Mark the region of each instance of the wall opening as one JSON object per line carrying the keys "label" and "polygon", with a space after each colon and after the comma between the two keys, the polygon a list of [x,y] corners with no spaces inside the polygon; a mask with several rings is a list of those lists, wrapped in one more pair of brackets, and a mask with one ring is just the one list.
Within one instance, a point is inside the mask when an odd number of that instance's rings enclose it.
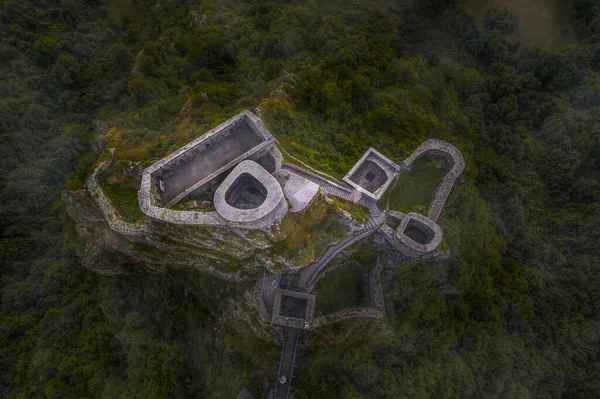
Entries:
{"label": "wall opening", "polygon": [[265,186],[253,176],[248,173],[241,173],[227,191],[225,195],[225,201],[234,208],[241,209],[254,209],[259,207],[265,201],[268,192]]}
{"label": "wall opening", "polygon": [[383,185],[387,180],[387,174],[381,167],[371,160],[365,160],[352,175],[349,179],[371,193],[373,193]]}
{"label": "wall opening", "polygon": [[403,233],[414,241],[420,244],[426,244],[432,241],[434,234],[433,230],[428,226],[412,218],[408,223]]}

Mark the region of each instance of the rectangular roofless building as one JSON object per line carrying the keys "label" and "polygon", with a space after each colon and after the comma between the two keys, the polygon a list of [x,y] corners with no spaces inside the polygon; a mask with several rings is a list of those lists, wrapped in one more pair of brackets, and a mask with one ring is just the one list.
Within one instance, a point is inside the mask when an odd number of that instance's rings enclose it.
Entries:
{"label": "rectangular roofless building", "polygon": [[160,204],[168,208],[172,207],[191,194],[214,188],[220,181],[219,177],[242,161],[247,159],[254,160],[270,172],[274,172],[277,164],[269,152],[274,146],[274,139],[258,118],[248,112],[243,112],[220,125],[153,165],[151,173],[156,189],[156,197]]}
{"label": "rectangular roofless building", "polygon": [[378,200],[383,194],[399,170],[399,166],[373,148],[369,148],[361,158],[345,176],[343,180],[357,190],[363,194],[374,200]]}

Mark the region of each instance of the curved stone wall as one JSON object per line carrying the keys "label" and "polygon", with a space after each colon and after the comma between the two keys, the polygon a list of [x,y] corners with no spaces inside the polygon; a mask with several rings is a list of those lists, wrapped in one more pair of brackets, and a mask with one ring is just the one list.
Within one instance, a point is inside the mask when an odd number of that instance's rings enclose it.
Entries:
{"label": "curved stone wall", "polygon": [[109,225],[111,229],[121,234],[128,235],[141,235],[148,232],[148,228],[142,225],[124,222],[113,206],[109,199],[104,193],[97,179],[98,175],[109,169],[113,162],[115,149],[113,148],[109,150],[110,154],[108,161],[101,162],[88,178],[85,186],[98,206]]}
{"label": "curved stone wall", "polygon": [[[194,184],[169,203],[173,204],[182,199],[207,183],[213,184],[215,179],[249,159],[256,160],[268,155],[273,159],[268,163],[273,163],[275,171],[280,170],[282,163],[282,156],[274,146],[274,140],[260,119],[248,111],[244,111],[218,126],[202,136],[149,167],[143,172],[138,198],[140,209],[150,218],[171,223],[185,225],[207,225],[237,227],[249,229],[261,229],[269,227],[285,216],[288,210],[288,206],[283,196],[281,188],[272,175],[265,171],[266,175],[271,178],[267,180],[276,182],[281,196],[280,200],[269,202],[270,211],[258,217],[256,211],[253,217],[247,220],[243,217],[227,217],[231,212],[224,212],[225,218],[217,212],[180,211],[160,206],[161,202],[157,195],[153,174],[173,161],[185,157],[186,152],[190,151],[231,126],[244,120],[264,141],[217,170],[209,176]],[[257,208],[264,210],[265,203]],[[277,189],[272,190],[277,195]]]}
{"label": "curved stone wall", "polygon": [[437,189],[434,198],[429,207],[427,217],[435,222],[439,217],[455,181],[465,168],[464,158],[458,149],[452,145],[444,141],[435,139],[431,139],[424,142],[407,158],[400,163],[401,169],[409,168],[416,159],[426,154],[431,154],[441,156],[447,160],[451,166],[451,170],[446,174]]}
{"label": "curved stone wall", "polygon": [[[395,233],[395,237],[398,241],[399,250],[408,256],[416,257],[424,255],[436,249],[441,242],[443,237],[443,233],[440,227],[431,219],[420,214],[411,212],[405,215]],[[411,229],[416,230],[418,234],[410,233]],[[420,235],[422,239],[416,238]]]}
{"label": "curved stone wall", "polygon": [[[239,163],[218,188],[215,193],[214,198],[214,206],[220,216],[228,221],[242,223],[254,222],[268,217],[281,203],[285,201],[281,187],[275,178],[257,163],[247,160]],[[265,192],[265,197],[259,205],[249,209],[244,209],[234,205],[240,201],[230,202],[233,200],[232,195],[244,195],[242,185],[252,184],[252,180],[241,182],[239,181],[246,175],[262,187],[257,187],[261,192],[263,188]]]}

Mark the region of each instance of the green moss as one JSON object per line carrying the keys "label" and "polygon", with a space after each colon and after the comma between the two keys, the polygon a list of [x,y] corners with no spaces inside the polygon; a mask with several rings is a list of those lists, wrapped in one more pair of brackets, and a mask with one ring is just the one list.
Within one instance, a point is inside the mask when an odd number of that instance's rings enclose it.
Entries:
{"label": "green moss", "polygon": [[110,200],[112,204],[122,217],[124,221],[133,223],[141,221],[145,216],[139,207],[138,198],[137,194],[139,189],[139,181],[133,178],[125,176],[123,173],[127,165],[124,163],[118,163],[97,177],[105,194]]}
{"label": "green moss", "polygon": [[110,200],[112,204],[122,217],[124,221],[133,223],[138,222],[144,218],[145,216],[139,207],[137,193],[137,189],[132,189],[127,187],[117,186],[102,186],[103,190],[105,194]]}
{"label": "green moss", "polygon": [[[307,170],[307,165],[300,162],[291,156],[283,146],[278,142],[277,147],[282,155],[283,160],[285,163],[294,165],[302,168]],[[319,176],[328,180],[331,180],[331,177],[321,172],[317,169],[309,169],[309,171]],[[331,175],[340,179],[344,177],[340,173],[332,172]]]}
{"label": "green moss", "polygon": [[176,204],[173,208],[175,210],[187,210],[201,212],[211,212],[215,211],[214,205],[212,203],[208,204],[203,204],[204,201],[191,200],[193,201],[182,201]]}
{"label": "green moss", "polygon": [[314,258],[318,258],[327,248],[331,243],[343,239],[347,233],[347,227],[342,224],[334,206],[325,202],[322,196],[319,195],[307,208],[300,212],[296,213],[288,213],[282,221],[280,225],[281,231],[285,238],[277,242],[274,246],[275,250],[289,257],[294,257],[297,264],[305,264]]}
{"label": "green moss", "polygon": [[440,157],[428,155],[424,155],[413,162],[410,170],[403,171],[397,178],[397,182],[391,185],[379,202],[379,206],[385,208],[389,199],[389,205],[390,209],[408,213],[411,212],[426,213],[429,205],[433,199],[438,186],[449,169],[448,165],[444,159]]}
{"label": "green moss", "polygon": [[333,202],[334,206],[350,215],[353,218],[356,225],[360,225],[364,224],[369,213],[368,208],[357,204],[347,200],[342,199],[338,197],[334,197],[330,197]]}
{"label": "green moss", "polygon": [[316,297],[316,309],[317,315],[324,315],[339,311],[346,308],[368,306],[369,297],[368,286],[368,275],[375,262],[377,254],[375,248],[370,240],[366,240],[359,243],[352,254],[349,258],[334,260],[330,266],[334,269],[319,280],[315,286],[314,293]]}

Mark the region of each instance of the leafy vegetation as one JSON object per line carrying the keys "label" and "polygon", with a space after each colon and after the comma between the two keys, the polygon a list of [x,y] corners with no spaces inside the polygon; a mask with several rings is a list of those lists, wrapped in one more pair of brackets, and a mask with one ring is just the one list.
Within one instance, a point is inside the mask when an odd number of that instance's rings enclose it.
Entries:
{"label": "leafy vegetation", "polygon": [[113,167],[99,176],[100,183],[103,191],[110,200],[112,204],[124,220],[130,222],[140,222],[145,216],[139,207],[137,193],[139,189],[139,182],[135,178],[123,176],[123,168]]}
{"label": "leafy vegetation", "polygon": [[316,311],[317,315],[325,315],[348,308],[365,306],[369,305],[368,276],[376,258],[376,250],[370,241],[365,241],[356,245],[350,257],[342,259],[336,259],[327,267],[332,269],[325,276],[318,280],[313,292],[316,297]]}
{"label": "leafy vegetation", "polygon": [[[276,374],[278,348],[221,324],[226,298],[237,298],[241,288],[188,272],[157,277],[141,271],[144,265],[132,265],[131,276],[101,277],[80,267],[77,237],[59,202],[62,188],[80,188],[98,155],[88,149],[99,133],[91,122],[101,119],[112,127],[105,137],[108,147],[117,147],[117,162],[146,162],[159,158],[243,109],[260,108],[263,120],[289,153],[330,174],[343,175],[370,145],[398,162],[427,138],[441,138],[457,146],[466,158],[465,185],[456,185],[440,220],[452,256],[444,263],[420,262],[385,272],[388,335],[361,334],[334,346],[316,344],[299,357],[293,383],[299,397],[600,397],[600,248],[600,37],[598,33],[598,0],[572,1],[574,44],[549,50],[521,42],[515,34],[511,9],[490,9],[481,29],[467,9],[450,0],[398,1],[167,1],[28,1],[1,0],[0,27],[0,252],[0,397],[176,397],[231,397],[245,384],[259,397],[267,395],[264,383]],[[323,250],[333,231],[327,231],[329,209],[321,202],[283,227],[290,253],[299,253],[308,245],[294,229],[307,230]],[[437,281],[445,266],[457,295],[443,295]],[[190,10],[207,17],[202,23],[191,20]]]}
{"label": "leafy vegetation", "polygon": [[350,201],[345,200],[341,198],[332,196],[331,200],[334,206],[339,209],[346,213],[352,217],[356,225],[360,225],[365,224],[366,218],[369,214],[369,210],[363,206]]}
{"label": "leafy vegetation", "polygon": [[301,211],[296,213],[289,212],[282,220],[279,227],[286,238],[277,242],[278,250],[289,256],[293,256],[298,264],[306,264],[313,259],[319,258],[324,251],[332,244],[344,238],[348,229],[345,225],[342,224],[340,216],[333,205],[328,204],[322,196],[318,193],[318,197],[314,199],[308,207]]}

